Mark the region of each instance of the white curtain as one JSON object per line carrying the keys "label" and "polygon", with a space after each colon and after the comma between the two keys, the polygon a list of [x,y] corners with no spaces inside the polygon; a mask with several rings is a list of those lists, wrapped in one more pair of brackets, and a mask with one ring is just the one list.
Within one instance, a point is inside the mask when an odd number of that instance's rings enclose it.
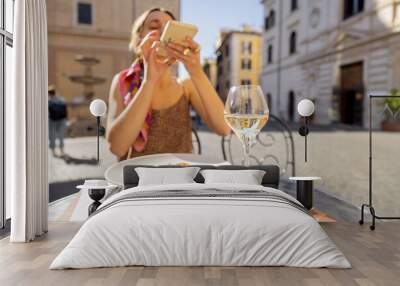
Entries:
{"label": "white curtain", "polygon": [[15,0],[14,49],[13,95],[8,100],[6,115],[7,128],[6,133],[6,143],[7,185],[11,190],[11,231],[10,242],[28,242],[43,234],[48,228],[48,174],[47,170],[48,156],[48,114],[47,91],[48,79],[46,5],[45,0]]}

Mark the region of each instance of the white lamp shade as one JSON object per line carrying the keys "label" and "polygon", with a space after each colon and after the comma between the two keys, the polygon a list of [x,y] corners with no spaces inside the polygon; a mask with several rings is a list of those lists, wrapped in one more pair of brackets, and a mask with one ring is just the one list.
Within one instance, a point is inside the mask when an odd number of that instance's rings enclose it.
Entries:
{"label": "white lamp shade", "polygon": [[314,113],[315,109],[314,103],[310,100],[308,99],[304,99],[300,101],[297,107],[298,111],[299,114],[304,117],[308,117],[312,115]]}
{"label": "white lamp shade", "polygon": [[107,108],[106,104],[103,100],[99,99],[96,99],[92,101],[90,105],[90,111],[93,116],[99,117],[104,116],[107,110]]}

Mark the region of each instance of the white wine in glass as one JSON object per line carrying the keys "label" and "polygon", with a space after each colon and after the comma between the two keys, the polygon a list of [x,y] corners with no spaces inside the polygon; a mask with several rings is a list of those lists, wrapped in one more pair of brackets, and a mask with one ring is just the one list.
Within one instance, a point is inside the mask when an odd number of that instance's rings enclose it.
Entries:
{"label": "white wine in glass", "polygon": [[233,131],[238,137],[242,143],[244,151],[244,166],[250,166],[250,151],[251,141],[254,140],[269,119],[269,109],[264,94],[259,86],[251,85],[242,85],[240,86],[234,86],[230,89],[225,106],[225,112],[224,116],[227,123]]}

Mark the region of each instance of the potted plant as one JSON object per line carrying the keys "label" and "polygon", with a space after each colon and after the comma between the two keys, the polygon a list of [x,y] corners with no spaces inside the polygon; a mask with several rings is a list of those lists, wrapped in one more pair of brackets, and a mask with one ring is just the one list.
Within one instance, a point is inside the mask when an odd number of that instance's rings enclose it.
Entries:
{"label": "potted plant", "polygon": [[[384,112],[385,118],[381,123],[381,126],[382,130],[387,131],[400,131],[400,99],[399,97],[395,97],[393,98],[389,98],[385,99],[385,108]],[[392,89],[390,95],[393,96],[400,96],[400,91],[397,89]]]}

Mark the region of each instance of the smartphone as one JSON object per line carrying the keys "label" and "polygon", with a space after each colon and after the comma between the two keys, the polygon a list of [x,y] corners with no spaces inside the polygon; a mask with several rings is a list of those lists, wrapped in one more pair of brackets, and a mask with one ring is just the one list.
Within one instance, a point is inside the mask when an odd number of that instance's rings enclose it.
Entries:
{"label": "smartphone", "polygon": [[[183,46],[187,46],[186,37],[193,38],[197,33],[198,29],[196,26],[189,24],[171,20],[167,22],[167,23],[160,38],[160,42],[165,45],[171,42],[183,45]],[[157,51],[158,56],[168,62],[168,54],[166,50],[161,46]]]}
{"label": "smartphone", "polygon": [[171,21],[168,21],[165,27],[161,36],[160,41],[165,44],[172,42],[175,43],[185,46],[187,45],[185,41],[187,37],[193,38],[197,33],[198,29],[195,25],[184,23],[177,21],[169,20]]}

